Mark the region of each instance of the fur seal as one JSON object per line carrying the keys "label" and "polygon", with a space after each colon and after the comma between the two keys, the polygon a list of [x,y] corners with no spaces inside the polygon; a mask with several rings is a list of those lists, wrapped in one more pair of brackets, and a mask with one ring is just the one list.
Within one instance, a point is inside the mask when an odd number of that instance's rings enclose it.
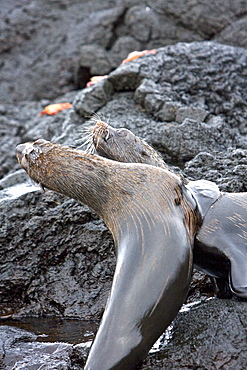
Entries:
{"label": "fur seal", "polygon": [[181,179],[169,171],[148,165],[131,163],[121,163],[57,144],[53,144],[44,140],[39,140],[32,143],[19,144],[16,150],[17,159],[32,179],[43,187],[68,196],[88,205],[103,219],[113,235],[117,252],[117,262],[111,292],[99,329],[92,346],[85,366],[85,370],[134,369],[142,361],[154,343],[175,317],[186,297],[191,279],[193,239],[201,218],[196,210],[196,203]]}
{"label": "fur seal", "polygon": [[[247,298],[247,193],[221,193],[215,183],[204,180],[197,181],[187,181],[186,187],[190,190],[196,201],[202,217],[203,221],[202,225],[196,236],[194,246],[194,263],[197,268],[203,271],[214,279],[217,296],[223,298],[230,298],[233,294],[242,298]],[[98,154],[113,159],[124,162],[135,162],[148,163],[158,167],[169,169],[169,167],[151,146],[127,129],[115,129],[102,121],[98,120],[93,128],[91,128],[91,138]]]}

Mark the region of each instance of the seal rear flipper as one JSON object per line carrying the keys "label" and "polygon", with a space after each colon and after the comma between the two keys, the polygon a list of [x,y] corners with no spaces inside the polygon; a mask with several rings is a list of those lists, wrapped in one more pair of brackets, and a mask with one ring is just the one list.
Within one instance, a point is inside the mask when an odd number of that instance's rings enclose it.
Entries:
{"label": "seal rear flipper", "polygon": [[121,226],[121,237],[117,245],[118,251],[117,262],[111,294],[98,332],[91,349],[85,369],[89,370],[128,369],[134,369],[144,358],[154,343],[174,319],[186,297],[191,278],[192,256],[192,248],[181,217],[164,224],[161,222],[150,227],[151,221],[144,218],[139,219],[140,225],[135,224],[134,219],[132,225]]}
{"label": "seal rear flipper", "polygon": [[237,296],[241,298],[247,298],[247,265],[246,263],[247,259],[247,255],[245,255],[245,256],[240,253],[235,253],[231,260],[230,284],[231,289],[233,293]]}
{"label": "seal rear flipper", "polygon": [[216,293],[217,298],[225,299],[229,299],[232,298],[232,292],[230,288],[229,281],[227,277],[222,277],[216,278],[211,276],[210,279],[213,285],[214,289],[214,290]]}

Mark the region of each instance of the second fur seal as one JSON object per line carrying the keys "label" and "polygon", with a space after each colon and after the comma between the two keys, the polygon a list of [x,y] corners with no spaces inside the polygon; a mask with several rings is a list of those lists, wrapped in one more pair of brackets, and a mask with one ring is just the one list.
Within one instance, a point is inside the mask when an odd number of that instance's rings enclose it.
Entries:
{"label": "second fur seal", "polygon": [[186,297],[191,278],[192,260],[192,248],[200,217],[196,210],[196,203],[181,179],[171,172],[148,165],[120,163],[81,151],[42,140],[19,145],[16,150],[18,161],[32,179],[43,187],[66,195],[90,206],[105,222],[113,234],[117,252],[117,262],[110,296],[97,334],[89,354],[85,370],[134,369],[142,361],[154,343],[176,316]]}
{"label": "second fur seal", "polygon": [[[217,296],[223,298],[230,298],[233,294],[241,298],[247,298],[247,193],[224,193],[220,192],[216,184],[207,180],[190,181],[183,179],[187,187],[195,198],[203,220],[202,225],[196,236],[194,246],[194,264],[214,279]],[[125,162],[146,163],[169,170],[171,170],[159,154],[143,140],[125,128],[116,129],[98,119],[95,124],[91,129],[91,137],[98,154],[118,161]]]}

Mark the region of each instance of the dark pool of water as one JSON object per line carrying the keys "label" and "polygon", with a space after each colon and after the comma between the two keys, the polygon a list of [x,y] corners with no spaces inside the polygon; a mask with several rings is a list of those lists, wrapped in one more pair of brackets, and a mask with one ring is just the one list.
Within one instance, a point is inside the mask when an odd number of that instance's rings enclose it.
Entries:
{"label": "dark pool of water", "polygon": [[20,328],[34,333],[38,335],[38,341],[43,342],[65,342],[73,344],[76,344],[84,342],[92,341],[98,328],[99,324],[93,321],[89,321],[74,319],[63,319],[55,317],[50,317],[46,318],[42,317],[40,318],[32,318],[10,319],[0,319],[0,325],[6,325]]}
{"label": "dark pool of water", "polygon": [[[64,342],[73,344],[86,343],[90,345],[94,338],[99,326],[99,322],[75,319],[64,319],[56,317],[31,317],[17,319],[0,317],[0,325],[6,325],[15,327],[32,332],[38,335],[37,341],[42,342]],[[165,347],[172,340],[173,334],[173,323],[170,325],[154,345],[151,350],[151,352],[156,352]],[[209,298],[203,299],[187,304],[184,304],[181,309],[181,312],[186,312],[198,308],[201,304],[213,298]]]}

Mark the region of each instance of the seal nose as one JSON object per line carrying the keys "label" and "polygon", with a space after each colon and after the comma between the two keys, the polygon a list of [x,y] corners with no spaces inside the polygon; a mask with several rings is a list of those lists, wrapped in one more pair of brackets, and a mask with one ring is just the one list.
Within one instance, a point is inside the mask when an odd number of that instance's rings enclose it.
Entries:
{"label": "seal nose", "polygon": [[23,167],[26,171],[28,167],[28,156],[33,150],[34,149],[32,143],[28,142],[27,143],[21,144],[19,144],[16,148],[16,156],[18,161],[22,168]]}
{"label": "seal nose", "polygon": [[20,162],[24,154],[24,150],[26,146],[26,144],[19,144],[16,148],[16,156],[19,162]]}

